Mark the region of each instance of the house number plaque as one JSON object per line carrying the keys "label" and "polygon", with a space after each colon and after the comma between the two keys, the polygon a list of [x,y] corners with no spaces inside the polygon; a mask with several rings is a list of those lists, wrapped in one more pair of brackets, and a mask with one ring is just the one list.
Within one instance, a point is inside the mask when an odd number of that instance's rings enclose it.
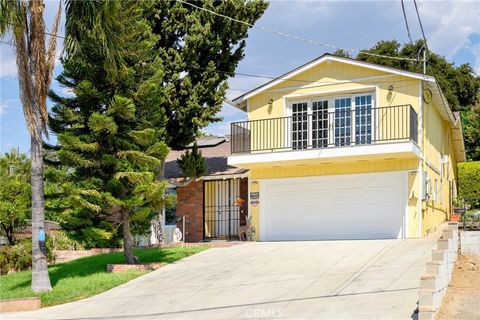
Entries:
{"label": "house number plaque", "polygon": [[254,207],[258,205],[259,203],[259,192],[251,192],[250,195],[250,204]]}

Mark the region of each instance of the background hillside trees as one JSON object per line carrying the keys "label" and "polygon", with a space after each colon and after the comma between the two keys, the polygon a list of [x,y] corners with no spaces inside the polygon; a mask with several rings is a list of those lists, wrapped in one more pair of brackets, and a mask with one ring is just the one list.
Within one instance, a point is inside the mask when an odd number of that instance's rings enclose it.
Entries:
{"label": "background hillside trees", "polygon": [[[472,67],[468,64],[463,64],[456,67],[454,63],[446,61],[446,58],[433,52],[427,52],[427,74],[432,76],[436,75],[439,84],[449,104],[453,111],[460,111],[464,133],[467,159],[472,160],[480,160],[480,152],[479,148],[480,140],[480,109],[479,105],[480,101],[480,76],[475,73]],[[379,41],[372,48],[364,49],[365,53],[366,52],[397,57],[422,58],[421,51],[424,44],[423,40],[419,40],[412,44],[401,44],[395,40],[389,41]],[[417,62],[378,57],[360,53],[355,59],[392,67],[418,73],[423,73],[423,65],[421,61]],[[342,56],[350,57],[348,53],[342,50],[340,50],[335,53]]]}

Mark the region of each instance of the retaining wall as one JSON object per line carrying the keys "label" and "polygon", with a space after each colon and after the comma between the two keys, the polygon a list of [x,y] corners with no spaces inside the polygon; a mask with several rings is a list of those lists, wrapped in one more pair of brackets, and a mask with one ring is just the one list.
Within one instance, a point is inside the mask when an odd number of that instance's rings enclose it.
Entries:
{"label": "retaining wall", "polygon": [[460,234],[460,251],[462,255],[480,255],[480,231],[461,231]]}
{"label": "retaining wall", "polygon": [[421,277],[420,283],[419,304],[419,320],[434,320],[439,309],[451,278],[458,253],[459,238],[458,233],[458,223],[454,222],[448,224],[448,228],[443,230],[442,237],[438,240],[437,249],[432,250],[432,257],[431,261],[427,262],[425,272]]}

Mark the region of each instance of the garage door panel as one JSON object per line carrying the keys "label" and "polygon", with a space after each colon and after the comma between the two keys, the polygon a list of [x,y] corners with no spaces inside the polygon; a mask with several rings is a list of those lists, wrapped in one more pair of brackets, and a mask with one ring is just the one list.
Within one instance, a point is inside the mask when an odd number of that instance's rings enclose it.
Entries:
{"label": "garage door panel", "polygon": [[406,201],[405,172],[383,173],[284,179],[265,181],[263,204],[266,217],[264,220],[265,240],[304,240],[397,238],[402,236]]}

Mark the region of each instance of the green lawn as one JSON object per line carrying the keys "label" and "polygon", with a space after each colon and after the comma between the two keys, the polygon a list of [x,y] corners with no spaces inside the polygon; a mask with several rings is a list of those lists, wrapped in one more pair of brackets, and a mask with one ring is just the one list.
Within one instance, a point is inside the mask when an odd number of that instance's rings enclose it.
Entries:
{"label": "green lawn", "polygon": [[[128,271],[120,273],[107,273],[106,268],[107,264],[116,263],[125,263],[123,252],[116,253],[100,254],[50,266],[49,271],[52,286],[53,290],[48,293],[38,294],[41,298],[42,307],[54,305],[77,300],[92,296],[124,283],[141,275],[147,273],[139,271]],[[30,297],[36,295],[30,290],[31,280],[31,271],[25,271],[6,275],[0,276],[0,299],[5,299],[23,297]],[[139,257],[142,262],[157,262],[170,263],[207,249],[209,247],[203,246],[197,247],[182,247],[158,249],[159,248],[135,250],[135,255]]]}

